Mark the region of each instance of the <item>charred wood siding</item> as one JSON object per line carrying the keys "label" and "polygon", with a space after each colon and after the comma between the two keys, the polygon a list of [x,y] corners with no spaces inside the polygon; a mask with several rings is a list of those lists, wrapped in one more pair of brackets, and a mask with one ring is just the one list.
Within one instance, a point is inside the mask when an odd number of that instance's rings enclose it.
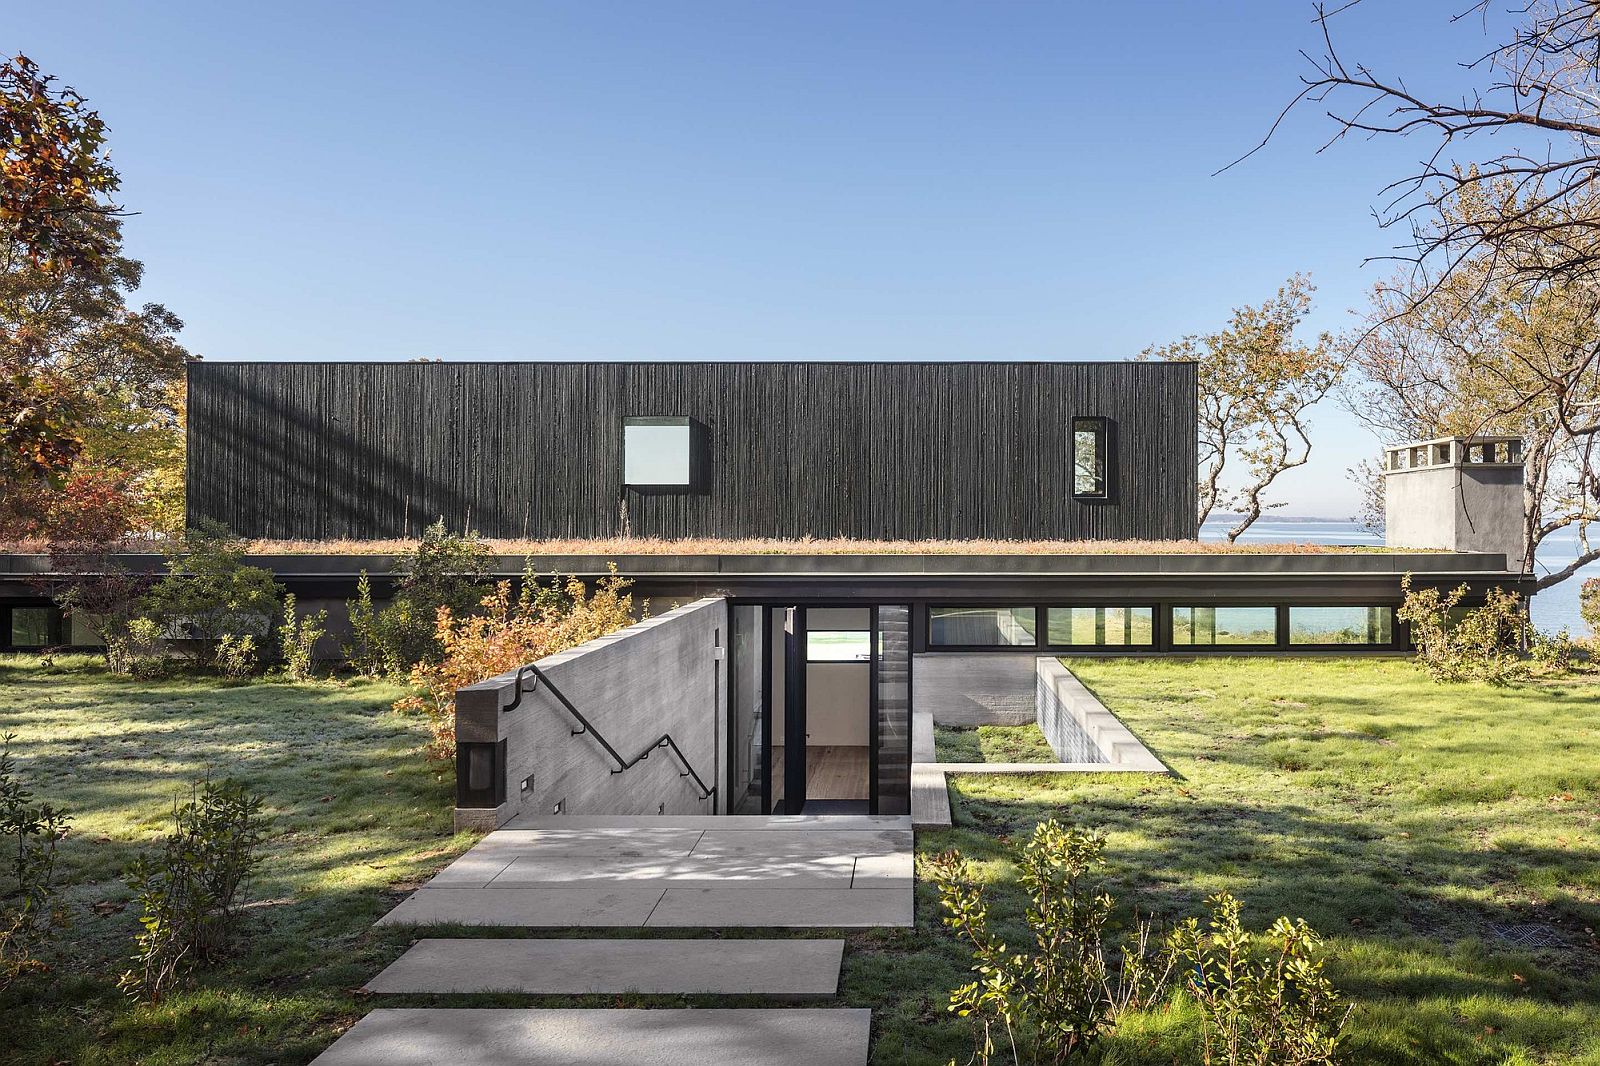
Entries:
{"label": "charred wood siding", "polygon": [[[243,535],[328,540],[413,535],[436,518],[492,537],[611,537],[627,527],[634,535],[901,538],[1187,538],[1195,536],[1196,382],[1192,365],[1156,363],[200,363],[190,369],[187,490],[190,518],[215,518]],[[622,489],[622,420],[636,416],[689,416],[707,427],[707,484],[696,493]],[[1114,472],[1107,501],[1078,501],[1071,496],[1070,423],[1074,415],[1104,415],[1112,424]]]}

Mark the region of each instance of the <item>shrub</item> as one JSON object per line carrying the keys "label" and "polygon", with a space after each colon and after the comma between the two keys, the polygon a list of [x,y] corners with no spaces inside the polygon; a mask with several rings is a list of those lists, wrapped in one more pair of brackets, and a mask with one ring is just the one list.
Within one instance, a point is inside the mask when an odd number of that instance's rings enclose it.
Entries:
{"label": "shrub", "polygon": [[297,615],[296,598],[292,593],[285,595],[283,618],[279,633],[281,655],[285,673],[291,680],[304,680],[314,676],[314,651],[316,642],[325,632],[327,617],[326,609],[303,616]]}
{"label": "shrub", "polygon": [[480,603],[478,612],[459,618],[447,607],[440,607],[436,615],[436,638],[443,654],[438,662],[423,662],[412,671],[412,682],[420,691],[395,703],[396,710],[421,712],[427,717],[434,737],[428,751],[433,758],[448,759],[454,756],[454,697],[457,689],[626,627],[633,622],[633,599],[625,590],[630,583],[612,569],[611,575],[598,582],[591,594],[578,578],[540,582],[534,574],[525,572],[520,591],[513,598],[510,582],[500,582]]}
{"label": "shrub", "polygon": [[1530,660],[1544,673],[1565,674],[1574,670],[1587,653],[1578,641],[1573,640],[1567,628],[1563,628],[1553,634],[1533,630],[1530,647]]}
{"label": "shrub", "polygon": [[1184,974],[1183,989],[1199,1007],[1202,1020],[1203,1062],[1242,1066],[1325,1066],[1335,1062],[1349,1010],[1340,1006],[1340,997],[1323,972],[1319,936],[1303,921],[1280,917],[1264,935],[1253,935],[1242,928],[1240,902],[1225,892],[1208,899],[1211,914],[1204,929],[1194,917],[1177,927],[1167,940],[1177,967]]}
{"label": "shrub", "polygon": [[138,618],[126,623],[121,633],[107,638],[106,658],[109,668],[115,673],[146,679],[158,678],[166,673],[170,663],[164,649],[165,643],[160,625],[149,618]]}
{"label": "shrub", "polygon": [[244,680],[257,672],[259,664],[257,644],[254,636],[250,634],[235,635],[227,634],[218,639],[213,658],[214,669],[222,676],[231,680]]}
{"label": "shrub", "polygon": [[189,531],[168,554],[168,573],[149,590],[141,604],[146,615],[158,623],[172,648],[174,640],[188,649],[193,659],[203,666],[214,667],[221,639],[226,636],[265,635],[276,613],[281,589],[268,570],[243,564],[245,542],[217,524],[208,522]]}
{"label": "shrub", "polygon": [[48,804],[35,804],[32,792],[20,781],[9,749],[14,735],[0,736],[0,845],[10,857],[11,877],[0,893],[0,992],[11,985],[20,975],[45,969],[37,956],[48,934],[65,923],[65,912],[53,905],[56,846],[68,831],[69,817]]}
{"label": "shrub", "polygon": [[1586,578],[1580,587],[1579,601],[1581,617],[1588,626],[1592,637],[1600,635],[1600,578]]}
{"label": "shrub", "polygon": [[1013,1060],[1021,1062],[1020,1046],[1031,1045],[1030,1060],[1059,1063],[1086,1052],[1125,1012],[1147,1006],[1159,996],[1170,975],[1170,965],[1151,962],[1147,924],[1119,948],[1120,961],[1114,976],[1108,964],[1105,926],[1114,904],[1096,877],[1105,862],[1103,837],[1051,820],[1038,825],[1019,855],[1020,880],[1030,899],[1025,918],[1036,943],[1032,954],[1012,950],[990,931],[984,894],[973,882],[966,860],[956,851],[944,852],[933,861],[933,878],[946,914],[943,921],[971,945],[978,980],[954,990],[948,1008],[962,1017],[975,1018],[980,1026],[974,1060],[987,1064],[995,1053],[996,1036],[1003,1032]]}
{"label": "shrub", "polygon": [[[438,664],[446,654],[436,627],[440,609],[448,609],[453,616],[471,615],[489,592],[491,552],[472,529],[459,536],[449,532],[441,520],[428,527],[411,556],[397,563],[393,571],[399,578],[396,598],[372,618],[373,639],[385,672],[402,675],[418,664]],[[370,588],[366,597],[370,609]]]}
{"label": "shrub", "polygon": [[1446,595],[1433,588],[1413,589],[1409,573],[1401,580],[1405,598],[1396,616],[1409,624],[1419,663],[1437,681],[1477,680],[1497,685],[1515,680],[1528,672],[1521,653],[1530,629],[1524,603],[1516,594],[1496,588],[1489,591],[1482,606],[1466,610],[1459,608],[1469,589],[1463,584]]}
{"label": "shrub", "polygon": [[142,907],[142,931],[136,939],[135,967],[123,975],[120,983],[125,990],[157,1000],[189,967],[214,963],[227,952],[240,907],[245,901],[249,878],[260,862],[257,850],[262,838],[261,797],[248,793],[240,783],[207,781],[192,787],[189,802],[174,805],[173,828],[156,855],[137,858],[125,875]]}
{"label": "shrub", "polygon": [[350,667],[362,676],[377,677],[391,669],[386,662],[376,619],[376,613],[367,572],[363,569],[358,576],[357,599],[345,601],[352,634],[352,643],[342,646],[342,652]]}

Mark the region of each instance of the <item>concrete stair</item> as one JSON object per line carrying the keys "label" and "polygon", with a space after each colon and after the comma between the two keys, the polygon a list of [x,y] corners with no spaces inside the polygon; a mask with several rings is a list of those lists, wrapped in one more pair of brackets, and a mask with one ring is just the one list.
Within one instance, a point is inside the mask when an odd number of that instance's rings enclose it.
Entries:
{"label": "concrete stair", "polygon": [[[493,833],[380,920],[379,925],[468,925],[514,927],[857,928],[913,925],[913,834],[906,816],[682,816],[578,816],[519,818]],[[378,1009],[367,1015],[317,1059],[314,1066],[500,1066],[517,1063],[579,1065],[632,1062],[677,1066],[745,1066],[752,1061],[779,1066],[866,1066],[870,1033],[869,1010],[783,1007],[760,1009]],[[800,937],[747,939],[423,939],[371,981],[366,990],[380,994],[445,995],[484,992],[537,995],[597,994],[827,996],[837,994],[844,941]]]}
{"label": "concrete stair", "polygon": [[621,1063],[647,1063],[658,1066],[866,1066],[870,1033],[870,1010],[840,1008],[716,1009],[378,1009],[368,1014],[314,1061],[317,1066],[552,1066],[610,1066]]}
{"label": "concrete stair", "polygon": [[688,994],[833,995],[837,989],[845,942],[837,939],[661,939],[639,940],[581,939],[424,939],[367,984],[366,991],[377,993],[437,993],[512,992],[535,994]]}

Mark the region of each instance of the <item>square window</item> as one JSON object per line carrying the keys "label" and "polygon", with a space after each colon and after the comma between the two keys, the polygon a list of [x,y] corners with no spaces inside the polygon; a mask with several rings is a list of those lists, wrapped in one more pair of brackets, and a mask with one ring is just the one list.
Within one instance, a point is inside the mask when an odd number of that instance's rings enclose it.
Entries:
{"label": "square window", "polygon": [[50,644],[50,617],[51,609],[47,607],[18,607],[11,610],[11,618],[10,645],[17,648],[42,648]]}
{"label": "square window", "polygon": [[623,422],[623,461],[624,483],[627,487],[648,488],[692,488],[694,465],[693,428],[688,418],[629,418]]}
{"label": "square window", "polygon": [[1080,417],[1072,419],[1071,455],[1072,495],[1080,499],[1105,499],[1108,495],[1108,466],[1109,436],[1107,419],[1100,417]]}

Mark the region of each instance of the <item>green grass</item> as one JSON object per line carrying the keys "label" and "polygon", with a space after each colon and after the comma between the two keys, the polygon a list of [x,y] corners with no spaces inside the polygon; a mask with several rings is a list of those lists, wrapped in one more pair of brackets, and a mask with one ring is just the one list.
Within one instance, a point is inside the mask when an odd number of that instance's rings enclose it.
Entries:
{"label": "green grass", "polygon": [[[992,909],[1009,942],[1021,946],[1020,902],[1006,845],[1051,815],[1106,831],[1120,923],[1138,910],[1162,921],[1198,911],[1205,895],[1226,887],[1242,898],[1255,928],[1281,913],[1304,916],[1329,938],[1331,974],[1358,1007],[1351,1029],[1350,1064],[1600,1065],[1600,895],[1600,687],[1578,682],[1496,689],[1433,685],[1406,661],[1363,659],[1072,660],[1072,667],[1177,774],[1170,778],[1123,775],[958,776],[952,783],[957,826],[918,836],[919,858],[960,846],[991,885]],[[14,751],[40,797],[72,808],[76,824],[62,855],[75,920],[48,980],[21,983],[0,999],[6,1063],[306,1063],[376,1002],[353,991],[404,950],[415,934],[370,927],[404,893],[471,843],[450,833],[450,783],[421,757],[421,723],[390,713],[391,686],[124,682],[80,661],[52,673],[33,661],[0,657],[0,730],[21,734]],[[154,1007],[134,1004],[115,990],[136,925],[119,869],[156,835],[179,787],[205,772],[236,774],[267,795],[272,834],[241,954]],[[918,884],[916,929],[850,932],[839,997],[815,1002],[873,1008],[876,1064],[965,1062],[970,1049],[967,1026],[944,1010],[949,989],[968,979],[966,956],[940,924],[932,887]],[[1130,1020],[1098,1061],[1145,1066],[1196,1061],[1194,1017],[1182,1008]],[[759,1005],[758,997],[403,997],[391,1005]],[[1524,951],[1499,939],[1495,926],[1539,930],[1553,946]],[[673,931],[594,931],[584,935],[684,935]]]}
{"label": "green grass", "polygon": [[986,725],[974,727],[935,727],[936,754],[939,761],[969,763],[1052,763],[1060,761],[1037,724],[1028,723],[1014,726]]}
{"label": "green grass", "polygon": [[[58,659],[58,670],[44,669],[34,660],[4,655],[0,661],[0,733],[16,733],[11,751],[38,798],[70,809],[73,829],[61,846],[59,871],[73,918],[47,980],[21,981],[0,999],[6,1063],[271,1063],[308,1061],[370,1005],[352,992],[403,950],[409,938],[369,928],[401,895],[472,843],[451,833],[451,783],[421,756],[422,724],[388,710],[399,690],[389,684],[252,684],[239,687],[197,678],[142,683],[108,676],[88,659]],[[139,1006],[115,989],[116,978],[127,966],[138,917],[119,871],[162,832],[179,791],[206,774],[236,777],[265,795],[271,833],[238,956],[156,1006]]]}
{"label": "green grass", "polygon": [[[1256,658],[1186,661],[1072,660],[1071,667],[1176,773],[1172,778],[1047,775],[954,778],[955,828],[919,835],[919,855],[959,846],[994,885],[995,907],[1014,927],[1020,904],[1003,839],[1022,839],[1035,823],[1051,815],[1106,832],[1111,882],[1125,923],[1134,909],[1163,921],[1200,911],[1205,896],[1225,888],[1243,899],[1250,924],[1262,929],[1278,914],[1302,915],[1329,939],[1331,974],[1356,1005],[1348,1062],[1366,1064],[1600,1064],[1600,901],[1600,686],[1579,681],[1507,688],[1435,685],[1405,660]],[[1145,1017],[1108,1046],[1106,1062],[1164,1064],[1195,1039],[1191,1020],[1179,1013]],[[949,1028],[918,1007],[879,1011],[880,1042],[965,1056],[937,1038]],[[1552,946],[1525,951],[1501,939],[1495,929],[1537,930]],[[926,924],[935,897],[919,885],[919,922]]]}

